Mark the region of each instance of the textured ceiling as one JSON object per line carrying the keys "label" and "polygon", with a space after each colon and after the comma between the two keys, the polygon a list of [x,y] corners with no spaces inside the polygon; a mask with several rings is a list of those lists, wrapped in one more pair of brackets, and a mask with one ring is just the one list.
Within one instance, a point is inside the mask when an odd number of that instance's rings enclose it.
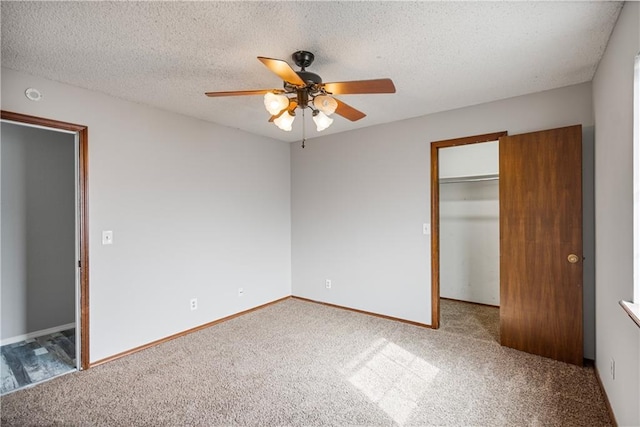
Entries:
{"label": "textured ceiling", "polygon": [[352,123],[338,116],[330,128],[318,134],[307,114],[309,138],[574,84],[591,80],[622,6],[619,2],[176,2],[1,2],[2,66],[285,141],[299,141],[303,130],[298,116],[291,132],[283,132],[268,122],[261,96],[207,98],[204,91],[215,91],[281,88],[283,83],[255,58],[261,56],[283,59],[294,65],[289,56],[296,50],[311,50],[317,58],[308,70],[319,74],[325,82],[391,77],[396,84],[397,94],[343,95],[338,98],[367,114],[364,119]]}

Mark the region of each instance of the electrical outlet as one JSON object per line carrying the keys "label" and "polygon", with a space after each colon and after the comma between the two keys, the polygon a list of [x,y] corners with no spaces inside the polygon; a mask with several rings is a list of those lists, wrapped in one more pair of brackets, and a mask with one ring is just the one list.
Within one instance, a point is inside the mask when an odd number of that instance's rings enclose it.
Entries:
{"label": "electrical outlet", "polygon": [[102,244],[105,245],[109,245],[113,244],[113,231],[109,231],[102,231]]}
{"label": "electrical outlet", "polygon": [[243,296],[244,292],[243,288],[239,288],[238,291],[238,296],[241,297]]}
{"label": "electrical outlet", "polygon": [[612,380],[615,380],[615,360],[612,358],[611,357],[610,364],[610,372]]}
{"label": "electrical outlet", "polygon": [[197,310],[197,298],[194,298],[190,300],[190,308],[193,312],[193,310]]}
{"label": "electrical outlet", "polygon": [[326,279],[325,285],[326,287],[326,289],[330,289],[332,286],[332,281],[330,279]]}

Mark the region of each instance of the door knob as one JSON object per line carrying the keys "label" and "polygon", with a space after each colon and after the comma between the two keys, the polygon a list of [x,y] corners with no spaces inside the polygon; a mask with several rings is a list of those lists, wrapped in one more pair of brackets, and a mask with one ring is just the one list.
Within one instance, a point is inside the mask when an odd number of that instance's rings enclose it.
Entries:
{"label": "door knob", "polygon": [[575,254],[569,254],[567,258],[568,262],[574,264],[578,262],[579,261],[579,257]]}

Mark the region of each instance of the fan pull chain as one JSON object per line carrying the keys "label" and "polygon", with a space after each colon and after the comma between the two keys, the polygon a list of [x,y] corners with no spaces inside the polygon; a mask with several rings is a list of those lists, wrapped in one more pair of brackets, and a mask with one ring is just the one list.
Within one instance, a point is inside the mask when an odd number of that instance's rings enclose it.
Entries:
{"label": "fan pull chain", "polygon": [[305,113],[305,109],[302,109],[302,125],[303,133],[302,144],[302,148],[305,148],[306,134],[306,126]]}

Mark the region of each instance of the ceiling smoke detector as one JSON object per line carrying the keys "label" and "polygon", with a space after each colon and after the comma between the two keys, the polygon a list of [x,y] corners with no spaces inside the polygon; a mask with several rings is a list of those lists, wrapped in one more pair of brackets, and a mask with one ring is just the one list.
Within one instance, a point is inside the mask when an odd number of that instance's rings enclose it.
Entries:
{"label": "ceiling smoke detector", "polygon": [[34,101],[40,101],[43,97],[43,96],[40,91],[34,88],[29,88],[25,90],[25,95],[29,100]]}

